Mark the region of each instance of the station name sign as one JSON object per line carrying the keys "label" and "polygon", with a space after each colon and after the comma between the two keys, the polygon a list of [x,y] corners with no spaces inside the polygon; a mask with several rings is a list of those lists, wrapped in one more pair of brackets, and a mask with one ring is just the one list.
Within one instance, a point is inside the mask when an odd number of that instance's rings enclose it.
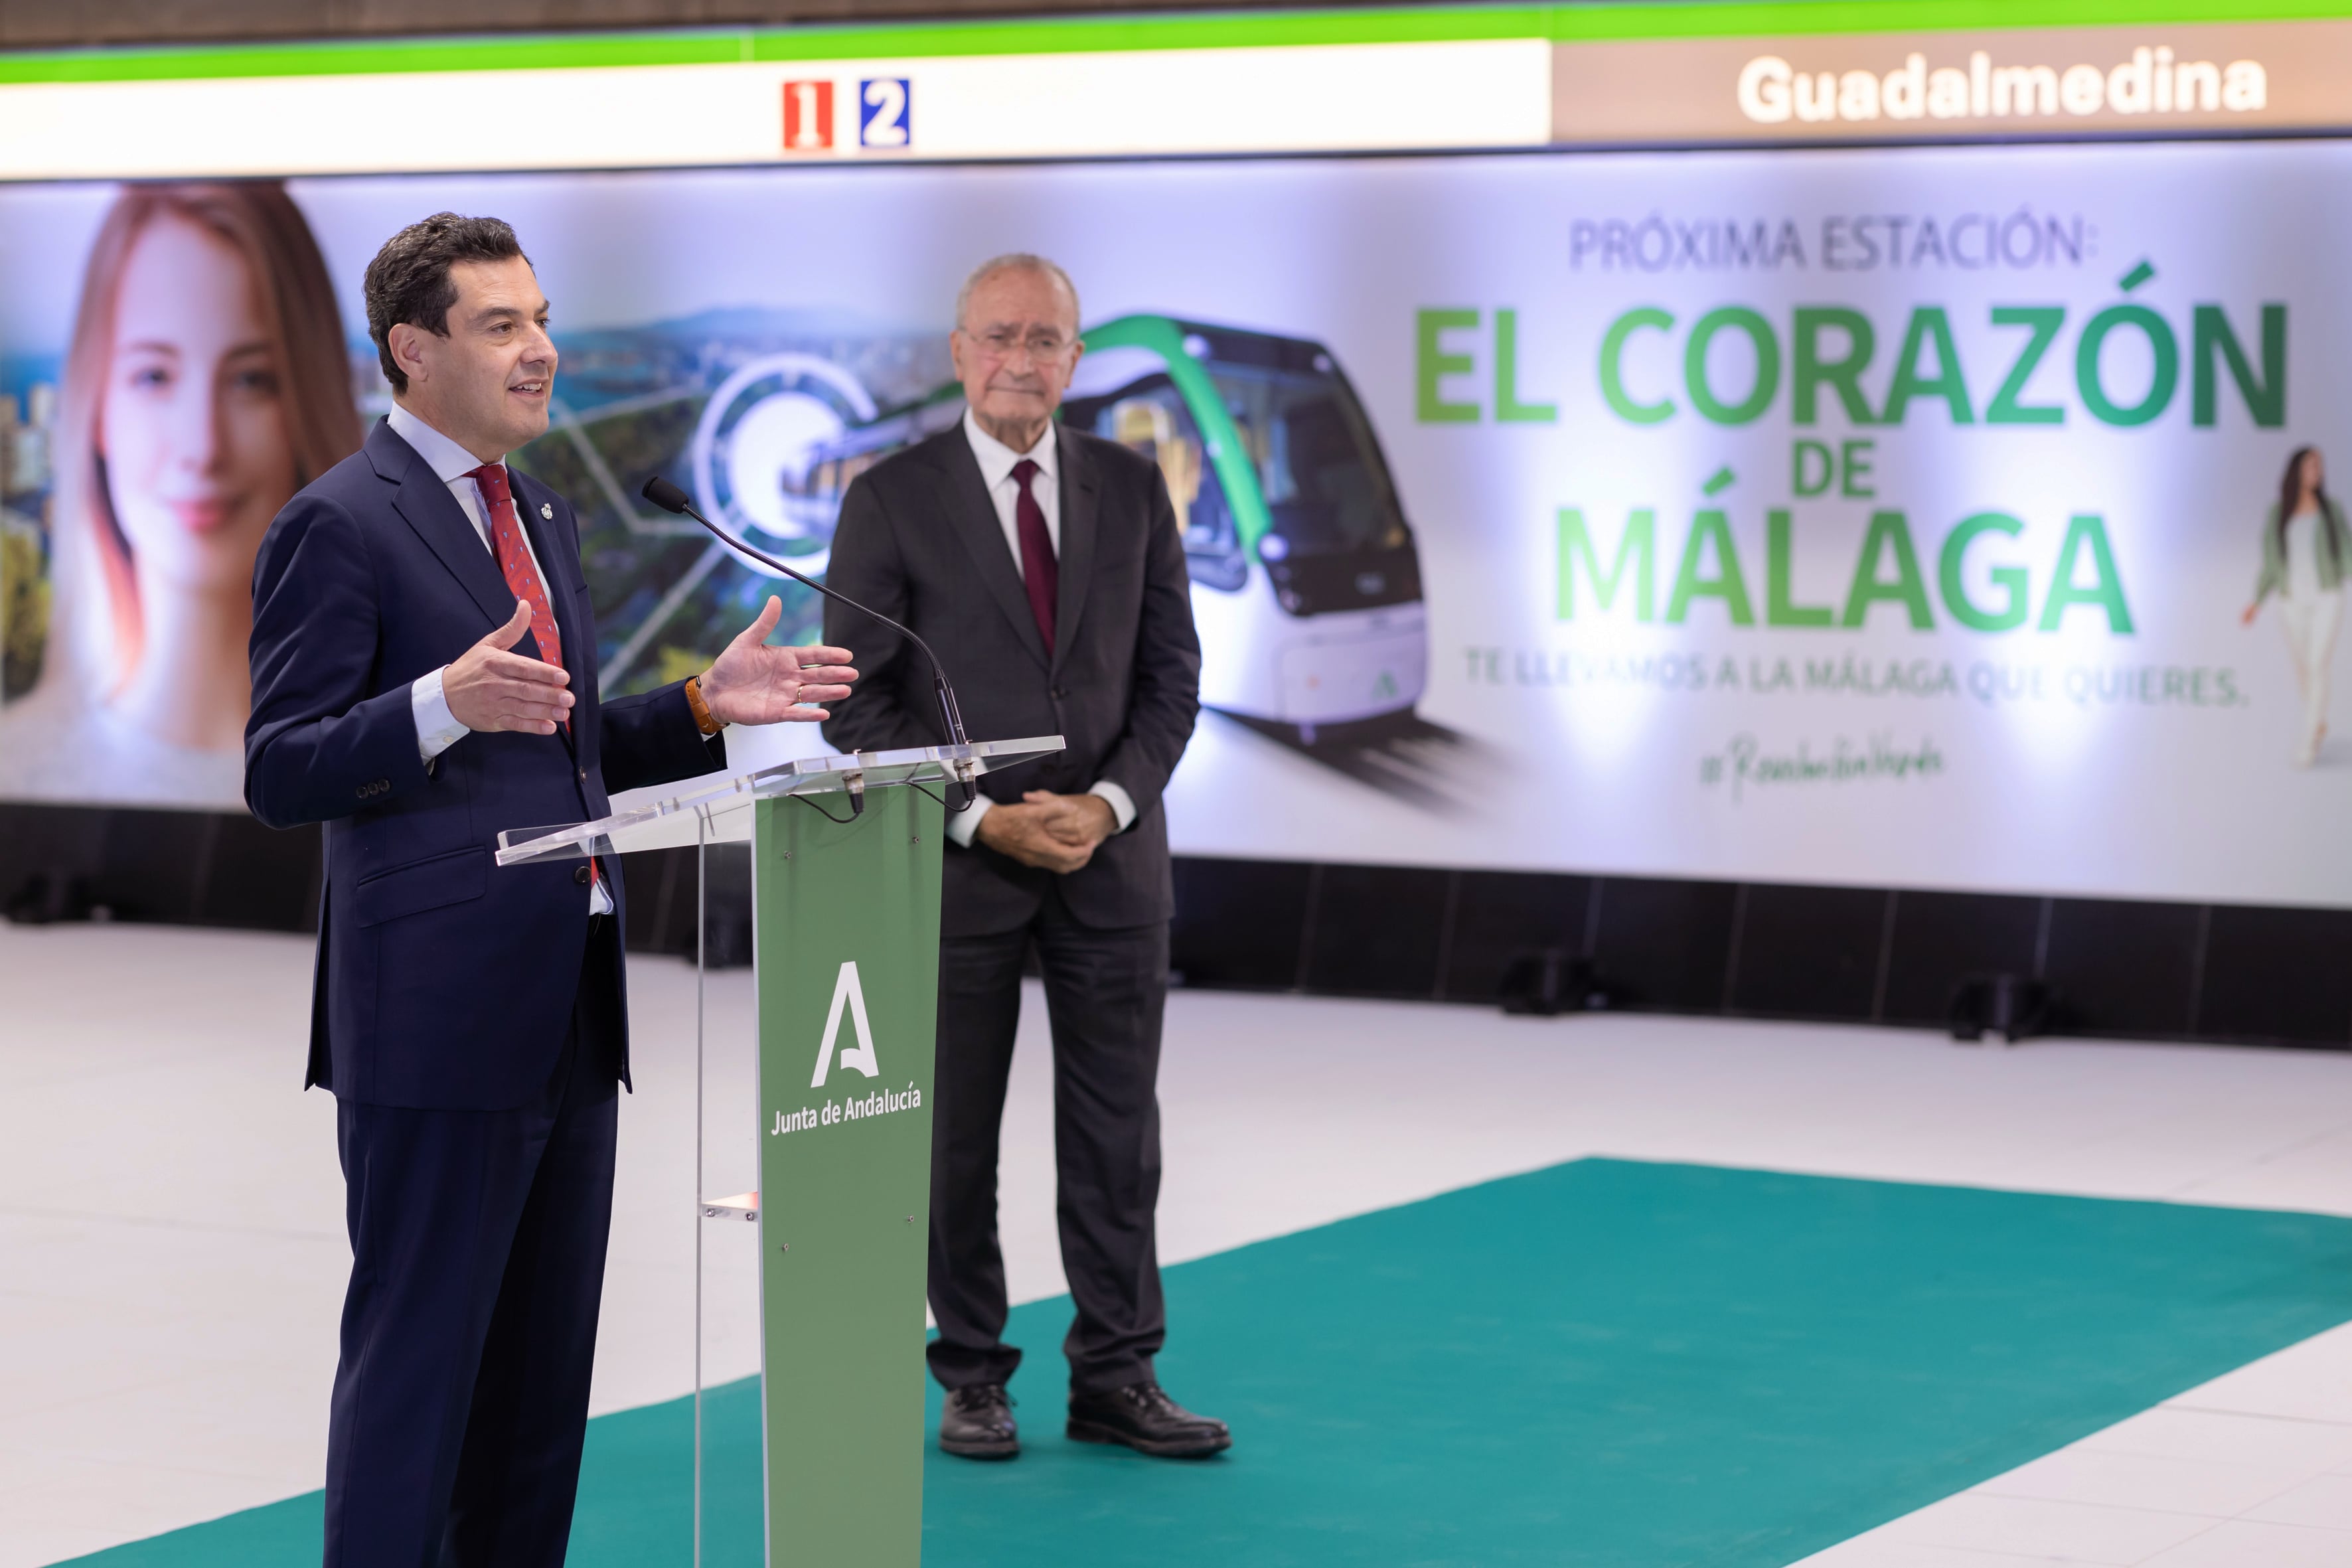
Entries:
{"label": "station name sign", "polygon": [[2105,71],[2095,65],[1999,64],[1986,49],[1970,51],[1965,68],[1928,67],[1926,54],[1915,51],[1884,75],[1867,69],[1796,70],[1786,58],[1767,53],[1751,58],[1739,73],[1736,96],[1742,114],[1758,124],[1843,121],[1852,123],[1923,120],[1953,121],[2090,119],[2107,112],[2116,116],[2258,113],[2267,107],[2267,69],[2260,60],[2236,60],[2222,66],[2210,60],[2179,61],[2171,46],[2135,47],[2127,59]]}
{"label": "station name sign", "polygon": [[2116,26],[1735,38],[1606,41],[1558,46],[1554,57],[1552,118],[1554,143],[1594,145],[1967,140],[2111,135],[2181,135],[2326,131],[2352,128],[2352,104],[2341,89],[2352,68],[2352,21],[2304,21],[2164,26]]}

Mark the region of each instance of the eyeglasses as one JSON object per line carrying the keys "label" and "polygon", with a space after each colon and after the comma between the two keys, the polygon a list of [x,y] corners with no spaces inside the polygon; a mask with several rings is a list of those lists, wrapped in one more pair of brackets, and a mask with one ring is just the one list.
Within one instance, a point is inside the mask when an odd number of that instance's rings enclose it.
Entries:
{"label": "eyeglasses", "polygon": [[997,328],[982,332],[965,334],[980,345],[991,358],[1005,358],[1024,347],[1033,359],[1044,361],[1057,360],[1068,352],[1076,341],[1052,329],[1035,329],[1024,333],[1007,328]]}

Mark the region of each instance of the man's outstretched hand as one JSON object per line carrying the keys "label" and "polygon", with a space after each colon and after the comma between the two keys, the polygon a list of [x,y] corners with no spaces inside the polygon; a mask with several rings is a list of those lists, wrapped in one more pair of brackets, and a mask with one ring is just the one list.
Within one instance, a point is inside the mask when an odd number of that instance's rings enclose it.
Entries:
{"label": "man's outstretched hand", "polygon": [[831,716],[822,704],[837,701],[849,695],[849,683],[858,679],[847,649],[825,647],[769,647],[764,643],[782,616],[781,599],[771,595],[758,618],[731,642],[697,683],[703,700],[716,718],[731,724],[759,725],[782,721],[819,721]]}
{"label": "man's outstretched hand", "polygon": [[569,674],[562,668],[509,651],[531,627],[530,605],[519,599],[509,622],[479,641],[442,671],[443,697],[452,717],[472,731],[513,731],[551,736],[568,720],[575,700],[568,689]]}

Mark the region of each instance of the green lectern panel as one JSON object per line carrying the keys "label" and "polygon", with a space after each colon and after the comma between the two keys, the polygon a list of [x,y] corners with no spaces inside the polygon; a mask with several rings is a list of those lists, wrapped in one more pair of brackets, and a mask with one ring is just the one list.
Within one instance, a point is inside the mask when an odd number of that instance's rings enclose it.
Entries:
{"label": "green lectern panel", "polygon": [[[911,1568],[919,1563],[924,1414],[925,1274],[943,812],[938,802],[910,787],[873,791],[862,816],[836,824],[807,802],[782,797],[758,803],[755,838],[760,1091],[760,1199],[769,1563]],[[846,815],[848,800],[836,794],[821,802],[834,816]]]}

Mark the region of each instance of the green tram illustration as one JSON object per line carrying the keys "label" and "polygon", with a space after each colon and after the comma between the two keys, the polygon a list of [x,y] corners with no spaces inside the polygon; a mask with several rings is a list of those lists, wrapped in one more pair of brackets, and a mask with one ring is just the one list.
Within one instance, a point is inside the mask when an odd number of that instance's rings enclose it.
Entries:
{"label": "green tram illustration", "polygon": [[[1323,729],[1357,733],[1411,720],[1427,679],[1427,630],[1417,549],[1390,471],[1360,401],[1326,347],[1305,340],[1138,313],[1093,328],[1062,411],[1064,421],[1153,458],[1163,474],[1183,536],[1203,655],[1203,704],[1312,746]],[[827,559],[841,495],[856,475],[886,455],[952,426],[964,412],[961,389],[951,384],[900,407],[877,410],[834,368],[778,361],[745,367],[708,404],[688,456],[703,507],[769,535],[816,573]]]}

